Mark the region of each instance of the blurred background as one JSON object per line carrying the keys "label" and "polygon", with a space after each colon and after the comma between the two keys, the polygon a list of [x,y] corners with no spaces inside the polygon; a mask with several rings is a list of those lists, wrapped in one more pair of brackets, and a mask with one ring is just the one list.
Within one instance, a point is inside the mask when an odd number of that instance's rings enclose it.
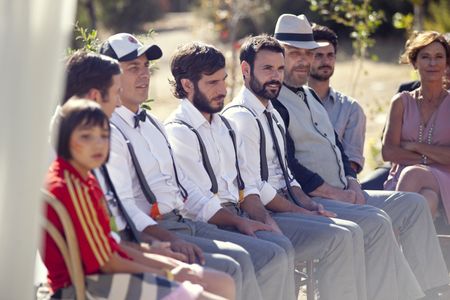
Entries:
{"label": "blurred background", "polygon": [[336,0],[314,0],[300,1],[278,0],[115,0],[79,0],[72,42],[72,48],[80,48],[91,44],[94,49],[96,44],[111,34],[119,32],[129,32],[138,35],[143,42],[154,42],[163,48],[164,56],[154,66],[149,99],[155,100],[147,104],[162,121],[179,103],[171,94],[168,82],[170,75],[169,63],[171,55],[177,46],[192,40],[201,40],[215,45],[226,53],[228,73],[228,102],[241,87],[241,78],[237,59],[241,40],[247,36],[265,32],[272,35],[278,16],[283,13],[305,14],[310,22],[326,25],[335,31],[339,38],[338,60],[332,82],[333,87],[357,99],[363,107],[367,116],[367,128],[365,152],[366,164],[360,176],[363,177],[382,163],[380,152],[380,138],[390,100],[397,90],[399,83],[416,79],[416,75],[411,66],[398,65],[398,58],[402,51],[406,39],[413,30],[434,30],[442,32],[450,32],[450,0],[411,0],[403,1],[381,0],[362,0],[358,1]]}

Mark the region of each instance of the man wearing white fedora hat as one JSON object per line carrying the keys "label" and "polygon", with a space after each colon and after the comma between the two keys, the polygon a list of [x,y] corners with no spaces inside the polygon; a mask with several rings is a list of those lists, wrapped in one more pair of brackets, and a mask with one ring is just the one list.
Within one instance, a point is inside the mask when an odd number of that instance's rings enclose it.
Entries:
{"label": "man wearing white fedora hat", "polygon": [[[314,42],[310,24],[304,15],[281,15],[278,20],[275,30],[275,36],[285,47],[285,79],[278,98],[273,103],[285,122],[287,133],[288,163],[295,177],[314,201],[337,213],[340,218],[354,221],[361,227],[364,233],[366,260],[366,282],[368,299],[417,299],[424,296],[423,291],[448,283],[448,278],[429,210],[423,197],[414,193],[363,191],[335,133],[326,111],[315,92],[305,85],[309,75],[313,54],[311,50],[328,44]],[[403,250],[403,254],[398,246],[392,230],[381,232],[377,228],[384,223],[383,228],[393,228],[398,235]],[[335,195],[329,195],[329,186],[333,186]]]}

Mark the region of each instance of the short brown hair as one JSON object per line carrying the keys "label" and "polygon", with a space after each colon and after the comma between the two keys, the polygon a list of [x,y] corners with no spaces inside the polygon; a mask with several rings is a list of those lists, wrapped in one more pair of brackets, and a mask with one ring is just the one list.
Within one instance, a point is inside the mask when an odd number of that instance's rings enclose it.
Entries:
{"label": "short brown hair", "polygon": [[78,50],[69,57],[66,64],[66,88],[64,97],[62,103],[64,103],[69,99],[74,96],[81,98],[87,94],[91,88],[99,90],[103,98],[107,96],[108,90],[113,85],[113,76],[121,73],[120,65],[116,60],[104,55],[99,54],[82,50]]}
{"label": "short brown hair", "polygon": [[175,97],[181,99],[188,96],[181,83],[181,79],[188,79],[195,84],[197,84],[203,74],[207,75],[211,75],[221,69],[225,68],[225,58],[221,51],[211,45],[200,42],[190,42],[178,48],[172,58],[171,63],[171,72],[175,80],[169,80],[173,88],[173,93]]}
{"label": "short brown hair", "polygon": [[266,34],[255,36],[251,36],[247,38],[241,47],[240,52],[240,62],[246,61],[250,66],[253,71],[256,55],[259,51],[266,50],[278,53],[282,53],[284,57],[284,49],[281,45],[278,40]]}
{"label": "short brown hair", "polygon": [[450,65],[450,45],[446,40],[444,35],[438,32],[434,31],[421,31],[423,32],[414,31],[410,37],[405,44],[405,49],[404,53],[400,57],[400,63],[408,63],[413,64],[416,62],[418,53],[424,48],[434,42],[440,43],[444,48],[446,53],[446,57],[447,65]]}
{"label": "short brown hair", "polygon": [[336,34],[333,30],[326,26],[321,25],[314,23],[312,27],[313,35],[314,39],[316,42],[321,41],[326,41],[333,45],[334,47],[335,53],[337,52],[338,38]]}
{"label": "short brown hair", "polygon": [[75,128],[82,125],[93,126],[98,126],[106,128],[110,131],[109,119],[103,111],[98,103],[84,99],[70,99],[61,107],[61,117],[59,125],[57,148],[57,155],[69,161],[72,157],[70,149],[70,138]]}

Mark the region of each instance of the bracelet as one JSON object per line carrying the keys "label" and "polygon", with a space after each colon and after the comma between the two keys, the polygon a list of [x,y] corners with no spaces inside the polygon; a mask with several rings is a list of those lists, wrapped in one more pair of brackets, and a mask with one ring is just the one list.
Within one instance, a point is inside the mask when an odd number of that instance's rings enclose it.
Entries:
{"label": "bracelet", "polygon": [[171,269],[163,269],[164,273],[165,273],[165,277],[170,281],[174,281],[175,276],[174,275],[174,274]]}
{"label": "bracelet", "polygon": [[423,165],[427,165],[427,163],[428,157],[426,155],[422,154],[422,163]]}

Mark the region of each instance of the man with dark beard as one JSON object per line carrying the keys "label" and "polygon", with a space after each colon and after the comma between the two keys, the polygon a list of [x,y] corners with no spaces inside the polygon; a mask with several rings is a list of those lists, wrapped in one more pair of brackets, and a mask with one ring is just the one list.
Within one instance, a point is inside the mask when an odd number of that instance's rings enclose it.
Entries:
{"label": "man with dark beard", "polygon": [[[355,223],[329,217],[335,215],[312,201],[304,208],[287,199],[302,198],[303,193],[298,183],[293,180],[285,160],[284,129],[280,116],[274,109],[270,100],[276,98],[280,90],[284,75],[284,52],[282,47],[274,38],[264,35],[248,38],[241,48],[240,56],[242,73],[244,78],[244,86],[237,97],[224,109],[223,114],[232,121],[236,129],[236,134],[243,144],[237,151],[245,158],[244,162],[248,172],[246,184],[255,186],[260,199],[282,230],[285,235],[291,238],[296,251],[296,261],[301,260],[319,259],[318,270],[318,288],[321,299],[365,299],[365,282],[357,279],[364,275],[364,255],[361,230]],[[297,237],[291,235],[294,230]],[[342,239],[337,244],[336,238]],[[322,218],[329,222],[321,222]]]}
{"label": "man with dark beard", "polygon": [[366,122],[366,118],[362,108],[356,100],[333,89],[330,85],[330,79],[334,72],[338,40],[337,35],[328,27],[315,24],[312,28],[315,41],[328,43],[328,45],[313,50],[314,55],[311,65],[308,85],[315,91],[326,110],[347,156],[348,156],[351,167],[358,173],[361,171],[364,165],[364,158],[363,154],[364,146]]}
{"label": "man with dark beard", "polygon": [[[212,46],[197,42],[192,42],[179,47],[172,58],[171,69],[173,77],[174,95],[181,99],[181,103],[166,121],[166,126],[167,135],[180,170],[196,184],[203,197],[210,200],[198,204],[187,216],[193,220],[205,222],[215,225],[222,229],[243,234],[235,242],[243,247],[250,253],[259,282],[264,283],[260,285],[263,299],[274,299],[278,297],[285,299],[294,299],[293,268],[287,264],[293,260],[293,252],[292,245],[288,239],[279,233],[279,229],[273,222],[269,225],[251,219],[228,208],[234,203],[237,208],[239,193],[234,183],[236,176],[235,164],[231,163],[235,156],[233,145],[229,137],[227,128],[217,113],[223,108],[226,91],[225,80],[227,76],[225,69],[225,59],[221,52]],[[288,260],[279,262],[280,266],[275,270],[278,277],[274,280],[273,273],[261,271],[262,257],[267,256],[265,249],[272,243],[278,245],[283,248]],[[227,161],[220,162],[224,156]],[[254,194],[249,189],[247,193]],[[244,212],[246,206],[242,205]]]}
{"label": "man with dark beard", "polygon": [[[295,177],[316,203],[321,203],[325,208],[335,211],[341,218],[356,222],[364,232],[367,293],[368,299],[418,299],[424,296],[423,292],[448,283],[448,275],[436,235],[430,212],[424,198],[418,194],[414,193],[379,191],[363,191],[356,178],[356,172],[346,165],[347,157],[340,147],[327,113],[314,91],[305,85],[307,81],[313,56],[314,42],[311,26],[304,15],[297,16],[285,13],[279,17],[275,30],[275,36],[285,48],[285,81],[277,99],[273,104],[283,117],[287,131],[287,147],[289,165]],[[403,249],[400,249],[393,233],[394,228]],[[308,202],[312,199],[300,199]]]}

